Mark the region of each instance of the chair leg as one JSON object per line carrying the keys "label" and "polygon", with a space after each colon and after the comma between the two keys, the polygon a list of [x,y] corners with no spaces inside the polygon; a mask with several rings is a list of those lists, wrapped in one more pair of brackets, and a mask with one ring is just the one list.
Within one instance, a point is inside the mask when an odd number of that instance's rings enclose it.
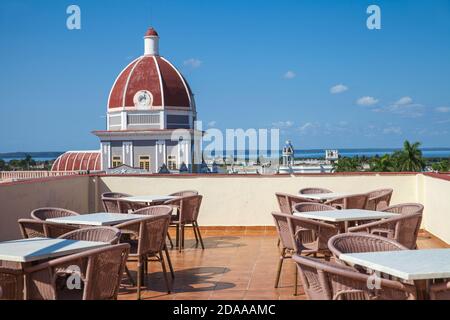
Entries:
{"label": "chair leg", "polygon": [[137,285],[136,284],[132,276],[130,271],[126,265],[125,267],[125,271],[127,275],[128,278],[133,286]]}
{"label": "chair leg", "polygon": [[279,259],[277,270],[277,274],[276,276],[274,288],[278,288],[280,278],[281,274],[282,266],[284,261],[284,257],[286,249],[284,248],[283,247],[280,258]]}
{"label": "chair leg", "polygon": [[198,248],[199,240],[197,232],[198,234],[198,232],[194,224],[192,224],[192,227],[194,234],[196,242],[196,248]]}
{"label": "chair leg", "polygon": [[138,258],[137,267],[137,300],[140,300],[141,298],[141,285],[142,267],[142,257],[140,257]]}
{"label": "chair leg", "polygon": [[197,231],[201,246],[203,250],[205,249],[203,241],[199,227],[197,221],[196,222],[195,220],[194,225]]}
{"label": "chair leg", "polygon": [[281,241],[282,240],[278,239],[277,246],[278,248],[280,245]]}
{"label": "chair leg", "polygon": [[159,255],[160,261],[162,266],[163,274],[167,289],[168,294],[172,293],[171,292],[171,288],[167,274],[167,272],[164,259],[163,253],[160,250]]}
{"label": "chair leg", "polygon": [[182,225],[180,224],[178,228],[177,227],[178,235],[178,246],[179,252],[182,252],[182,247],[183,239],[184,229]]}
{"label": "chair leg", "polygon": [[297,296],[298,292],[298,268],[295,262],[294,265],[295,271],[294,288],[294,296]]}
{"label": "chair leg", "polygon": [[176,245],[179,245],[180,243],[179,239],[180,237],[180,226],[178,223],[176,226]]}
{"label": "chair leg", "polygon": [[170,258],[169,252],[167,248],[167,247],[166,245],[164,249],[165,251],[166,257],[169,267],[172,279],[176,278],[175,277],[173,266]]}
{"label": "chair leg", "polygon": [[172,250],[174,247],[174,245],[171,237],[169,232],[167,232],[167,239],[169,240],[171,248]]}

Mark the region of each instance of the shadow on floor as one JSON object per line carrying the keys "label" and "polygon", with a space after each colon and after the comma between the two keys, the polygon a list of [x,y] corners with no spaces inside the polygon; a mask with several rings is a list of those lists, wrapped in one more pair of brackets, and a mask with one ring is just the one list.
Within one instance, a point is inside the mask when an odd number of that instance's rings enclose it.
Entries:
{"label": "shadow on floor", "polygon": [[[217,277],[230,271],[230,269],[225,267],[197,267],[199,268],[194,268],[175,271],[175,278],[172,285],[172,291],[177,293],[184,292],[189,292],[193,293],[198,292],[203,292],[214,291],[217,286],[223,289],[227,289],[235,287],[235,284],[228,282],[224,282],[217,280]],[[146,282],[146,286],[141,289],[155,292],[166,293],[167,290],[163,278],[163,272],[153,272],[150,273]],[[126,287],[121,289],[122,293],[124,291],[134,292],[135,288]],[[136,276],[135,271],[130,271],[134,279]],[[125,283],[129,283],[126,279]]]}
{"label": "shadow on floor", "polygon": [[[240,237],[234,236],[222,236],[218,237],[203,237],[203,241],[205,246],[205,251],[206,249],[225,248],[236,248],[246,246],[245,244],[233,242],[234,241],[236,241],[240,239]],[[186,239],[185,242],[185,246],[184,244],[185,249],[194,248],[196,248],[196,243],[195,239]],[[200,244],[198,244],[198,248],[201,248]]]}

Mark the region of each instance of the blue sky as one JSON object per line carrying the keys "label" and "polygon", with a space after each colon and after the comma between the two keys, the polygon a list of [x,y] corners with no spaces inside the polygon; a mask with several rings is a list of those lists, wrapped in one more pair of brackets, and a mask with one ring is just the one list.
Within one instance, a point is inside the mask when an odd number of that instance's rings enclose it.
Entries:
{"label": "blue sky", "polygon": [[[307,0],[299,1],[218,1],[180,0],[162,1],[76,0],[72,1],[28,0],[1,0],[0,5],[0,122],[0,152],[21,151],[57,151],[98,148],[98,139],[89,132],[95,129],[104,129],[107,98],[116,76],[131,60],[143,53],[143,36],[148,26],[153,25],[160,33],[160,53],[173,62],[187,78],[196,95],[199,117],[205,123],[220,128],[281,128],[282,140],[290,138],[298,149],[336,147],[398,147],[406,139],[423,142],[425,147],[450,147],[450,0],[420,1]],[[82,12],[82,30],[70,31],[66,28],[66,8],[71,4],[80,5]],[[380,5],[382,15],[382,30],[368,30],[366,26],[366,8],[371,4]]]}

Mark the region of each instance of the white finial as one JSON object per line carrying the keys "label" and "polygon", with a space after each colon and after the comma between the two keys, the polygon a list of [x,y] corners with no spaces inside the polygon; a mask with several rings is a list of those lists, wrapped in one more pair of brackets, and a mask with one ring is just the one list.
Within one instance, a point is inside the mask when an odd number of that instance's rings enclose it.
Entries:
{"label": "white finial", "polygon": [[159,55],[159,38],[158,34],[155,29],[151,28],[149,28],[144,37],[144,44],[145,48],[144,55]]}

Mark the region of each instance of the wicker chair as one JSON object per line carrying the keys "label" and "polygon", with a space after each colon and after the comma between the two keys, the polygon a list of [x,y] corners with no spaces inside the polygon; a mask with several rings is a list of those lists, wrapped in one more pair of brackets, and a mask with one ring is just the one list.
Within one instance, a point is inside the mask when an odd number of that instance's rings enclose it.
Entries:
{"label": "wicker chair", "polygon": [[[152,216],[163,215],[167,215],[171,217],[173,209],[171,206],[161,205],[159,206],[154,206],[141,209],[132,213],[133,214],[145,215]],[[166,257],[172,278],[176,277],[175,276],[173,267],[167,246],[166,244],[164,248],[164,249]],[[169,232],[167,232],[167,237],[172,245],[172,241]]]}
{"label": "wicker chair", "polygon": [[[350,233],[336,235],[329,239],[328,243],[328,247],[338,263],[347,264],[339,259],[341,254],[354,253],[373,252],[407,250],[409,249],[395,241],[382,237],[368,234]],[[355,269],[362,272],[365,269],[356,266]]]}
{"label": "wicker chair", "polygon": [[335,207],[338,209],[365,209],[367,205],[368,198],[367,194],[360,194],[358,195],[354,195],[343,197],[333,199],[326,202],[324,203],[327,205]]}
{"label": "wicker chair", "polygon": [[300,203],[294,205],[294,211],[297,212],[306,212],[323,211],[338,210],[335,207],[323,204],[317,203]]}
{"label": "wicker chair", "polygon": [[[296,217],[290,214],[278,213],[274,212],[272,215],[274,219],[279,238],[281,242],[282,248],[280,255],[274,287],[278,287],[284,260],[291,259],[294,253],[316,254],[320,252],[325,252],[326,250],[323,245],[328,240],[328,234],[335,234],[337,231],[334,226],[323,223]],[[297,270],[295,267],[295,274],[294,295],[297,295]],[[315,235],[314,239],[311,239],[311,234]]]}
{"label": "wicker chair", "polygon": [[44,221],[48,219],[55,218],[68,217],[73,216],[77,216],[80,214],[73,211],[68,210],[59,208],[38,208],[40,209],[33,210],[31,213],[31,218],[35,220]]}
{"label": "wicker chair", "polygon": [[384,300],[388,299],[403,300],[415,300],[417,296],[415,286],[404,284],[398,281],[380,278],[375,284],[373,289],[369,288],[368,284],[373,283],[372,276],[356,272],[348,267],[335,263],[302,256],[296,254],[292,257],[298,267],[303,287],[309,300]]}
{"label": "wicker chair", "polygon": [[177,192],[170,194],[168,195],[170,196],[179,197],[194,196],[199,194],[199,192],[195,190],[185,190]]}
{"label": "wicker chair", "polygon": [[[130,221],[115,226],[125,233],[132,233],[137,240],[130,240],[131,247],[129,257],[133,259],[137,259],[137,299],[141,299],[141,291],[142,281],[148,270],[148,258],[154,258],[161,263],[163,274],[167,289],[167,293],[171,293],[171,287],[167,275],[163,252],[166,246],[165,239],[167,234],[170,221],[170,215],[156,215],[151,217]],[[133,282],[128,268],[126,269],[129,279]]]}
{"label": "wicker chair", "polygon": [[56,238],[69,232],[80,229],[78,228],[80,227],[68,225],[55,223],[44,221],[29,219],[19,219],[18,222],[21,232],[22,236],[24,239],[41,237],[39,238]]}
{"label": "wicker chair", "polygon": [[120,240],[121,235],[121,231],[114,227],[91,227],[75,230],[60,236],[59,239],[78,240],[84,241],[101,242],[107,243],[113,245],[118,244]]}
{"label": "wicker chair", "polygon": [[430,285],[430,300],[450,300],[450,281],[446,281],[442,282],[436,283]]}
{"label": "wicker chair", "polygon": [[0,300],[23,300],[24,296],[23,285],[23,273],[21,270],[5,268],[0,266]]}
{"label": "wicker chair", "polygon": [[193,229],[197,247],[199,242],[203,250],[205,249],[199,226],[197,221],[203,197],[200,195],[196,195],[192,196],[182,197],[176,199],[170,200],[165,202],[165,205],[169,205],[173,207],[177,208],[178,214],[171,217],[171,226],[175,226],[177,229],[177,241],[180,253],[184,247],[185,234],[184,236],[185,225],[191,225]]}
{"label": "wicker chair", "polygon": [[398,217],[394,217],[364,224],[354,227],[348,229],[349,232],[363,232],[383,236],[398,242],[409,249],[417,249],[417,239],[422,219],[423,206],[419,204],[404,204],[390,207],[384,210],[386,212],[399,213]]}
{"label": "wicker chair", "polygon": [[298,204],[299,203],[316,203],[316,202],[309,199],[298,196],[293,195],[284,193],[277,193],[275,194],[279,206],[280,212],[287,214],[292,214],[294,211],[294,205]]}
{"label": "wicker chair", "polygon": [[[26,267],[24,271],[26,275],[26,300],[113,300],[117,299],[118,292],[122,277],[130,246],[127,244],[120,244],[97,249],[90,250],[64,257],[55,259],[30,267]],[[61,267],[72,265],[80,268],[80,274],[75,270],[72,274],[78,276],[81,282],[80,289],[68,287],[68,280],[63,283],[55,281],[58,277]],[[82,265],[78,265],[79,261],[85,261]]]}
{"label": "wicker chair", "polygon": [[130,195],[122,193],[117,193],[109,192],[107,193],[103,193],[101,197],[103,205],[105,212],[112,213],[121,213],[125,214],[130,212],[128,211],[130,211],[134,210],[134,206],[132,202],[125,201],[120,198],[129,197]]}
{"label": "wicker chair", "polygon": [[328,189],[322,188],[304,188],[298,191],[300,195],[315,194],[332,193],[332,191]]}
{"label": "wicker chair", "polygon": [[380,190],[375,190],[368,193],[367,192],[368,200],[366,205],[366,209],[369,210],[380,211],[386,209],[390,204],[391,198],[393,193],[393,189],[378,189]]}

